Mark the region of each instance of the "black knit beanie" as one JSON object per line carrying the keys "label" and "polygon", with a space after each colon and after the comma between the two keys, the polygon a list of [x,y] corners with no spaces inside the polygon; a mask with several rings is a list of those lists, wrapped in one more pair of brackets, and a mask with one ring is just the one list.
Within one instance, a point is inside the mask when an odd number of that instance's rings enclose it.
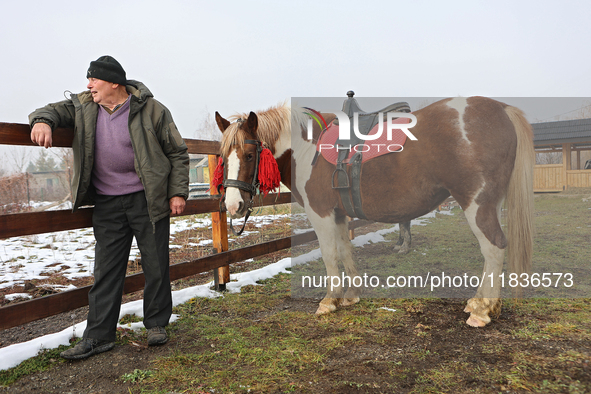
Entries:
{"label": "black knit beanie", "polygon": [[116,83],[125,86],[127,81],[125,72],[120,63],[111,56],[106,55],[100,57],[95,61],[91,61],[90,66],[87,72],[87,78],[95,78],[109,82]]}

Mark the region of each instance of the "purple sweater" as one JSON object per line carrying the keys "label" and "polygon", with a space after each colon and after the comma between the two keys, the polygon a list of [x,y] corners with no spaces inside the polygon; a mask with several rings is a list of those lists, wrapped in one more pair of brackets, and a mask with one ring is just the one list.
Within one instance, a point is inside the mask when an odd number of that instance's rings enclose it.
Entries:
{"label": "purple sweater", "polygon": [[118,109],[114,113],[110,114],[100,105],[98,114],[95,141],[95,154],[92,181],[98,194],[105,195],[122,195],[136,192],[144,189],[134,167],[134,154],[129,133],[128,123],[130,107],[130,98]]}

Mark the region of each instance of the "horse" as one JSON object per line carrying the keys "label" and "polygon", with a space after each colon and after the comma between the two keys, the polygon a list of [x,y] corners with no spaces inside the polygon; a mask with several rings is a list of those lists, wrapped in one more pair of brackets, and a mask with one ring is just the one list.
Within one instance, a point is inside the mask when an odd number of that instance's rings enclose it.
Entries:
{"label": "horse", "polygon": [[[363,213],[370,220],[389,223],[404,223],[433,211],[451,195],[463,210],[471,230],[477,239],[484,259],[484,273],[498,277],[502,272],[506,248],[509,271],[519,274],[530,271],[533,248],[533,169],[535,161],[532,128],[520,109],[486,97],[475,96],[467,98],[459,97],[443,99],[414,112],[416,123],[411,132],[418,140],[405,143],[403,152],[382,155],[362,163],[360,183]],[[225,208],[232,218],[243,217],[249,209],[253,189],[236,187],[236,182],[253,183],[257,176],[257,150],[268,148],[276,162],[282,183],[291,190],[293,198],[303,207],[316,233],[328,277],[339,276],[338,262],[341,261],[349,278],[358,275],[352,256],[352,247],[348,234],[348,219],[338,191],[330,185],[336,167],[321,156],[312,164],[317,151],[316,141],[322,130],[315,124],[312,140],[307,133],[308,115],[304,109],[284,104],[263,111],[235,115],[227,120],[216,112],[215,119],[222,133],[221,154],[226,164]],[[483,281],[473,297],[468,300],[464,311],[470,314],[466,323],[474,327],[483,327],[501,314],[500,281]],[[359,302],[359,290],[351,286],[345,291],[342,285],[327,290],[326,296],[320,301],[316,314],[324,314]],[[507,237],[501,227],[500,218],[503,202],[507,210]],[[328,124],[336,118],[335,114],[322,113]]]}

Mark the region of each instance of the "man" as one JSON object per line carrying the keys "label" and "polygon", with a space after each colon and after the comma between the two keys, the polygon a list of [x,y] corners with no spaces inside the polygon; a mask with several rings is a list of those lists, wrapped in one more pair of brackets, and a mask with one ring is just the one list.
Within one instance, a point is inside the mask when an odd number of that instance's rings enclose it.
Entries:
{"label": "man", "polygon": [[89,293],[89,310],[86,330],[81,341],[74,347],[60,354],[67,359],[82,359],[114,348],[125,276],[132,240],[135,235],[141,254],[141,264],[146,280],[144,292],[144,324],[148,332],[148,345],[160,345],[168,341],[165,329],[172,312],[172,300],[169,276],[169,216],[183,212],[188,195],[189,159],[186,146],[174,123],[169,110],[153,98],[151,93],[142,83],[126,79],[126,74],[120,63],[110,56],[103,56],[91,63],[87,73],[89,90],[79,94],[72,94],[70,99],[48,105],[33,112],[29,117],[32,141],[47,148],[52,146],[52,131],[57,127],[74,127],[75,133],[73,143],[74,165],[72,181],[73,211],[84,205],[94,204],[93,227],[96,240],[95,255],[94,284]]}

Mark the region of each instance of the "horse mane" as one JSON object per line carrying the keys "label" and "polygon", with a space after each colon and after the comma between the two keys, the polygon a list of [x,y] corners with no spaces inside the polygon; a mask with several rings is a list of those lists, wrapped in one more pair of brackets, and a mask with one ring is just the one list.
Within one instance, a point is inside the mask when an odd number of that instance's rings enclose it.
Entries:
{"label": "horse mane", "polygon": [[[282,133],[287,132],[289,135],[291,128],[291,107],[287,102],[283,102],[266,110],[256,112],[258,123],[257,136],[260,141],[274,153],[274,148],[275,144],[280,137]],[[224,131],[221,142],[221,152],[223,156],[227,157],[234,145],[242,147],[245,139],[245,133],[240,127],[245,120],[249,117],[248,113],[231,115],[228,120],[232,122],[228,128]]]}

